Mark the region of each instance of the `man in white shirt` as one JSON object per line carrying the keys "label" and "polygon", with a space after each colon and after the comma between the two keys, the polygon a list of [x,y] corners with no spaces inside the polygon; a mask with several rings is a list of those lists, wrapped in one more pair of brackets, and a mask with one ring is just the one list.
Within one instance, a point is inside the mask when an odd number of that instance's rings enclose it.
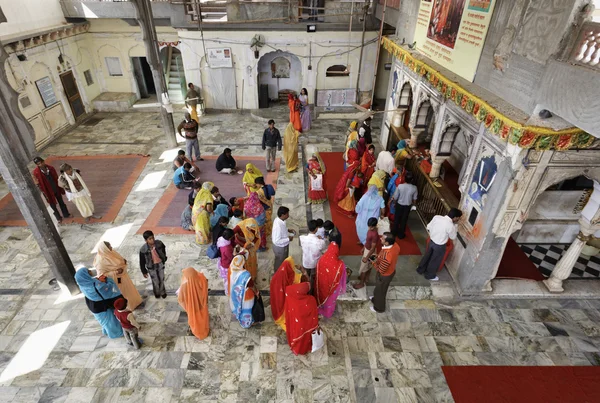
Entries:
{"label": "man in white shirt", "polygon": [[462,211],[456,208],[452,208],[449,213],[445,216],[438,215],[433,217],[432,221],[426,226],[429,233],[430,240],[429,245],[425,254],[421,260],[417,269],[418,274],[423,274],[426,279],[433,281],[438,281],[439,279],[436,274],[443,261],[446,250],[446,244],[449,239],[456,240],[457,233],[456,224],[462,216]]}
{"label": "man in white shirt", "polygon": [[284,206],[280,206],[277,212],[277,218],[274,219],[272,230],[272,245],[275,258],[274,263],[274,272],[278,269],[289,254],[289,244],[293,239],[293,235],[297,235],[295,230],[288,230],[285,222],[289,217],[289,208]]}
{"label": "man in white shirt", "polygon": [[400,239],[405,239],[405,232],[412,205],[416,204],[418,197],[418,189],[413,183],[414,180],[412,172],[407,172],[405,178],[405,183],[398,185],[390,201],[390,204],[395,203],[394,218],[393,228],[391,232]]}
{"label": "man in white shirt", "polygon": [[310,279],[312,280],[317,263],[323,252],[326,247],[325,240],[319,238],[317,234],[318,227],[316,219],[308,222],[309,234],[303,235],[299,237],[302,250],[302,265],[309,275]]}

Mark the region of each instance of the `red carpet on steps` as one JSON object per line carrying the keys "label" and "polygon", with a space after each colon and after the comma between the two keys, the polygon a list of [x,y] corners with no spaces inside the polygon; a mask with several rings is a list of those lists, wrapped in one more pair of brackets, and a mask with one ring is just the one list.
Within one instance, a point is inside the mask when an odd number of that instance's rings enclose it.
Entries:
{"label": "red carpet on steps", "polygon": [[544,280],[545,278],[534,264],[520,248],[516,242],[511,237],[508,242],[498,269],[496,277],[497,278],[527,279],[539,281]]}
{"label": "red carpet on steps", "polygon": [[573,403],[600,402],[600,367],[594,366],[442,366],[443,371],[453,397],[456,403],[558,403]]}
{"label": "red carpet on steps", "polygon": [[[326,167],[326,172],[325,176],[326,180],[328,197],[333,223],[338,227],[341,232],[343,237],[342,247],[340,253],[342,255],[361,255],[362,247],[357,244],[358,238],[356,231],[355,218],[348,217],[339,212],[336,207],[338,205],[334,201],[334,195],[336,186],[344,171],[344,166],[343,153],[339,152],[321,152],[320,154]],[[420,250],[409,228],[407,226],[406,239],[396,241],[401,249],[401,255],[421,255]]]}

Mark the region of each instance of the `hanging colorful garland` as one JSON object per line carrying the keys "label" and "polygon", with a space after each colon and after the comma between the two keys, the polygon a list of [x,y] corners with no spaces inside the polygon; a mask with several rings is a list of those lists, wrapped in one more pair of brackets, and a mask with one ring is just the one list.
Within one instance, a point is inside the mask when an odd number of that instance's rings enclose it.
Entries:
{"label": "hanging colorful garland", "polygon": [[180,42],[181,41],[171,42],[166,42],[158,41],[159,47],[165,46],[174,47],[178,46]]}
{"label": "hanging colorful garland", "polygon": [[483,122],[487,129],[505,141],[523,148],[535,148],[539,150],[555,149],[560,150],[588,148],[597,138],[578,128],[573,128],[557,131],[547,128],[535,126],[525,126],[512,120],[501,113],[487,103],[458,85],[422,61],[414,58],[411,53],[387,37],[382,37],[382,43],[383,47],[411,70],[428,80],[431,85],[447,99],[451,100],[468,113],[474,116],[478,122]]}

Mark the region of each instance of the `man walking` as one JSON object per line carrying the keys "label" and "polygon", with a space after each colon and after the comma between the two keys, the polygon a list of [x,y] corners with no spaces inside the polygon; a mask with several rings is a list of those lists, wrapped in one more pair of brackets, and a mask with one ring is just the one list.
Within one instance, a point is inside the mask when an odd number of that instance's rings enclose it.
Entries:
{"label": "man walking", "polygon": [[409,214],[413,205],[416,204],[418,197],[418,190],[414,183],[414,178],[412,172],[407,172],[405,176],[405,183],[398,185],[389,203],[395,203],[394,221],[392,231],[393,234],[400,239],[405,239],[405,232],[408,220]]}
{"label": "man walking", "polygon": [[285,222],[289,217],[289,208],[284,206],[280,206],[277,212],[277,218],[273,221],[272,236],[273,251],[275,256],[274,267],[274,271],[278,270],[282,263],[289,255],[289,244],[293,239],[296,234],[295,230],[288,230]]}
{"label": "man walking", "polygon": [[199,98],[199,95],[195,88],[193,83],[188,83],[188,90],[186,94],[185,104],[189,109],[191,114],[191,118],[197,122],[199,122],[198,117],[197,110],[197,106]]}
{"label": "man walking", "polygon": [[[52,209],[57,221],[61,222],[63,218],[67,218],[71,216],[61,196],[65,194],[65,190],[58,185],[58,176],[56,171],[52,166],[48,166],[42,158],[38,156],[33,161],[37,167],[33,170],[33,175],[39,188],[44,195],[48,203]],[[60,206],[63,217],[61,217],[56,206],[57,202]]]}
{"label": "man walking", "polygon": [[279,130],[274,127],[275,123],[272,119],[268,121],[268,128],[264,130],[262,141],[262,149],[266,151],[266,166],[267,172],[275,172],[275,159],[276,153],[275,146],[279,152],[282,148],[282,141],[281,136]]}
{"label": "man walking", "polygon": [[[184,116],[184,120],[180,123],[177,129],[178,134],[185,137],[186,143],[186,151],[192,162],[194,161],[193,155],[192,151],[194,151],[196,156],[196,161],[202,161],[204,160],[200,157],[200,153],[198,139],[198,130],[199,126],[197,120],[192,119],[189,112],[185,112]],[[183,129],[184,134],[180,133]]]}
{"label": "man walking", "polygon": [[[103,217],[94,214],[95,209],[89,189],[81,176],[78,169],[73,169],[73,167],[67,163],[63,163],[60,167],[61,174],[58,178],[58,183],[60,187],[64,189],[68,200],[74,203],[79,211],[84,220],[85,223],[89,223],[91,218],[98,219]],[[81,228],[85,228],[83,223]]]}
{"label": "man walking", "polygon": [[438,281],[439,279],[436,274],[438,269],[442,263],[446,250],[446,246],[448,239],[456,239],[457,233],[456,224],[462,216],[462,211],[456,208],[452,208],[446,216],[436,215],[427,226],[427,230],[429,234],[430,240],[429,245],[426,252],[418,266],[417,271],[419,274],[423,274],[426,279],[433,281]]}

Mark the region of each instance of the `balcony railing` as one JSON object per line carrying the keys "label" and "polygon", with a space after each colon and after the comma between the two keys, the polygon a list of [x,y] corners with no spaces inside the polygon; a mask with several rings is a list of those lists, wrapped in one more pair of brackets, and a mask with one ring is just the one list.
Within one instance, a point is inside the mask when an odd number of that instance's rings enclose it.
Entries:
{"label": "balcony railing", "polygon": [[569,59],[570,63],[578,65],[585,66],[600,70],[600,23],[596,22],[589,22],[584,24],[580,32],[579,37]]}

